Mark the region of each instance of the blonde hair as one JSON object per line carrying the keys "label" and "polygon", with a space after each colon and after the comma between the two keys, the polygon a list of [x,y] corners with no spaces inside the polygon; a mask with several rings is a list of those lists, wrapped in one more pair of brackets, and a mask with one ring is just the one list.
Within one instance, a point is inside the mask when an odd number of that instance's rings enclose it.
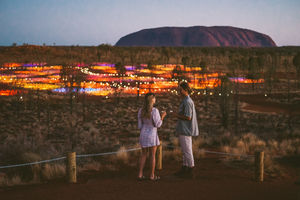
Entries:
{"label": "blonde hair", "polygon": [[151,118],[151,114],[153,107],[153,100],[155,97],[156,96],[152,93],[147,93],[145,96],[145,98],[144,105],[143,105],[141,113],[143,119],[144,118],[149,119]]}

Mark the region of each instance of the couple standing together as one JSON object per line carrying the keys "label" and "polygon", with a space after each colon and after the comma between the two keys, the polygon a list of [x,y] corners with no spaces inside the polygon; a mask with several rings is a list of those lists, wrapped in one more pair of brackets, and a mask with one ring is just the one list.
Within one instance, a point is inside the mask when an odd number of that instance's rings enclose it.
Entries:
{"label": "couple standing together", "polygon": [[[149,179],[155,181],[161,178],[155,174],[155,155],[157,148],[160,144],[157,132],[157,128],[161,126],[166,115],[164,110],[160,116],[159,110],[153,106],[156,100],[154,93],[149,93],[145,95],[145,101],[143,107],[139,109],[138,116],[138,127],[140,130],[140,143],[142,150],[140,161],[139,169],[138,180],[142,180],[146,179],[142,172],[144,168],[148,152],[150,151],[150,174]],[[190,97],[191,90],[187,82],[183,82],[179,85],[178,90],[182,98],[178,113],[172,113],[171,116],[177,118],[176,133],[179,138],[181,148],[183,157],[183,164],[181,170],[176,173],[176,175],[181,176],[186,176],[191,177],[194,166],[194,160],[192,148],[192,136],[196,136],[199,134],[195,108],[194,103]]]}

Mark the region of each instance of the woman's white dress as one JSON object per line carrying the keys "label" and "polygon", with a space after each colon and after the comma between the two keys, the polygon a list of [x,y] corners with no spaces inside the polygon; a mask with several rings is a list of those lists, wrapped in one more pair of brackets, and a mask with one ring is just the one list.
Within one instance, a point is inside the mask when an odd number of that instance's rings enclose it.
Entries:
{"label": "woman's white dress", "polygon": [[143,109],[139,109],[138,114],[138,127],[140,130],[140,138],[139,140],[141,147],[146,148],[144,147],[149,147],[161,145],[160,144],[158,136],[157,129],[158,128],[162,125],[162,122],[160,114],[157,108],[153,108],[151,114],[151,119],[148,119],[142,118],[141,114],[141,110]]}

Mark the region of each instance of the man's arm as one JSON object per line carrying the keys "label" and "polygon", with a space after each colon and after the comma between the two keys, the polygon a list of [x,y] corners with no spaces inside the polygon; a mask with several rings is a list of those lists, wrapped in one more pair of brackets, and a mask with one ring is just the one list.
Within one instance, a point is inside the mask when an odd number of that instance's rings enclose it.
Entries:
{"label": "man's arm", "polygon": [[178,118],[178,119],[185,120],[189,121],[193,119],[192,118],[187,116],[176,113],[174,113],[174,116]]}
{"label": "man's arm", "polygon": [[192,104],[189,102],[184,102],[183,107],[183,112],[179,113],[176,114],[178,119],[190,121],[192,120]]}

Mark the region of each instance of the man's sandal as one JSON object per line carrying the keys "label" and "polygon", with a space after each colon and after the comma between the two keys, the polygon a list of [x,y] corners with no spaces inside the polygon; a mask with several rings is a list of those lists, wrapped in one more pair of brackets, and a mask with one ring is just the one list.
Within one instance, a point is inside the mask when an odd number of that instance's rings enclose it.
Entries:
{"label": "man's sandal", "polygon": [[137,177],[137,179],[138,181],[142,181],[146,180],[146,177],[144,176],[140,177]]}
{"label": "man's sandal", "polygon": [[150,176],[149,180],[152,181],[156,181],[160,180],[160,177],[155,175],[152,179]]}

